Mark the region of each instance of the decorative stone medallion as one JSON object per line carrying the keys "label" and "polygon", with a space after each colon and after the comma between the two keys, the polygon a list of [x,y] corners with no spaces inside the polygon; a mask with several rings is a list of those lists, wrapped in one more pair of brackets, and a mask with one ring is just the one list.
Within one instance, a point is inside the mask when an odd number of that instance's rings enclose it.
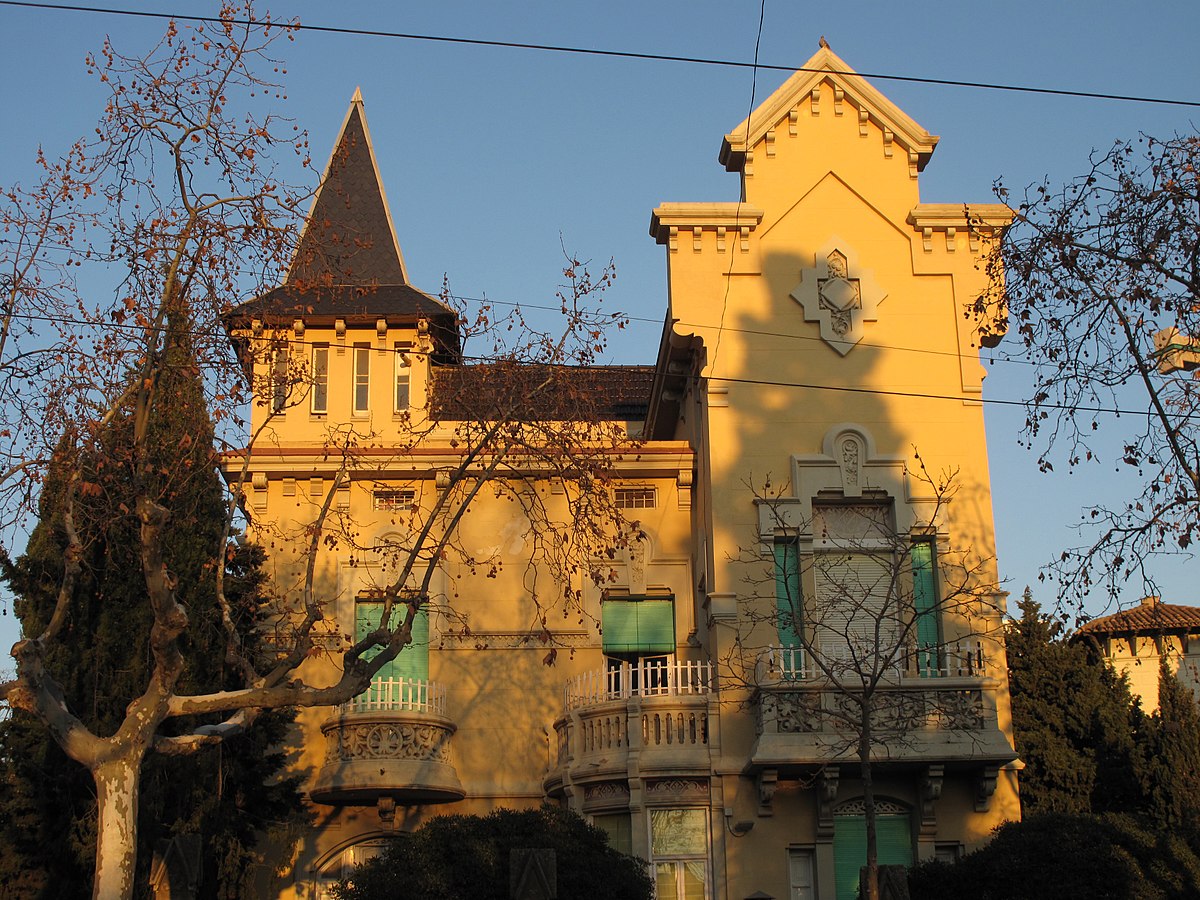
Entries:
{"label": "decorative stone medallion", "polygon": [[833,238],[815,255],[813,267],[801,271],[801,282],[789,295],[803,307],[805,320],[819,322],[821,337],[843,357],[862,339],[864,333],[863,322],[877,320],[877,307],[887,296],[876,284],[872,273],[859,265],[856,254],[841,239]]}

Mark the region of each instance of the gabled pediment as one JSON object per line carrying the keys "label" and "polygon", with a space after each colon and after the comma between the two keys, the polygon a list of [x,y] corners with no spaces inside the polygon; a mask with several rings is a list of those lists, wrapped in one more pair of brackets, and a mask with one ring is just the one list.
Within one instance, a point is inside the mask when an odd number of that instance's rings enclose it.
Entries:
{"label": "gabled pediment", "polygon": [[819,108],[821,86],[827,83],[833,87],[834,101],[830,115],[856,115],[861,130],[872,124],[884,135],[885,144],[898,145],[909,154],[917,172],[923,169],[940,138],[928,132],[849,66],[829,48],[823,47],[723,139],[719,159],[728,171],[741,171],[745,165],[747,153],[780,128],[796,128],[801,104],[811,104],[804,115],[826,112]]}

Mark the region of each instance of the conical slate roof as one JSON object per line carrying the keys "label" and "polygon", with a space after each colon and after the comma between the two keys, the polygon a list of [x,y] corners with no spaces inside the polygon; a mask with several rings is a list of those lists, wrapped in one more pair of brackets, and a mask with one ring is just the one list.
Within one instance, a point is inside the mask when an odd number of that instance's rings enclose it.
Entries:
{"label": "conical slate roof", "polygon": [[409,282],[391,218],[368,131],[360,92],[356,90],[306,223],[299,245],[285,284],[300,287],[339,285],[403,285]]}
{"label": "conical slate roof", "polygon": [[444,352],[457,353],[456,313],[438,299],[410,285],[374,153],[360,91],[355,91],[285,280],[281,286],[234,308],[226,317],[227,327],[244,327],[254,319],[289,324],[298,317],[312,325],[333,324],[338,318],[350,324],[374,324],[380,317],[394,324],[429,319],[437,346]]}

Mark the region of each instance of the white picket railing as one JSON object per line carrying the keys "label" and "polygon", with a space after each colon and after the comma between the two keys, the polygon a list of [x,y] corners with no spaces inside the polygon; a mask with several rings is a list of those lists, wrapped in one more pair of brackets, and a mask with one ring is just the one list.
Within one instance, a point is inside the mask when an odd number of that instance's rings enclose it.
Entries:
{"label": "white picket railing", "polygon": [[[981,641],[962,641],[936,647],[920,649],[911,654],[906,654],[898,666],[904,674],[913,674],[921,678],[979,677],[986,674],[987,662]],[[805,648],[769,647],[759,662],[759,680],[808,681],[826,674]],[[826,660],[834,673],[849,672],[857,661],[847,646],[822,649],[822,658]]]}
{"label": "white picket railing", "polygon": [[570,710],[615,700],[628,699],[632,697],[705,695],[715,691],[714,667],[711,662],[684,661],[676,660],[674,656],[647,657],[633,663],[623,662],[618,666],[582,673],[567,680],[564,690],[565,709]]}
{"label": "white picket railing", "polygon": [[447,690],[444,685],[431,681],[408,678],[374,679],[366,691],[340,707],[343,713],[402,711],[424,713],[441,716],[445,716]]}

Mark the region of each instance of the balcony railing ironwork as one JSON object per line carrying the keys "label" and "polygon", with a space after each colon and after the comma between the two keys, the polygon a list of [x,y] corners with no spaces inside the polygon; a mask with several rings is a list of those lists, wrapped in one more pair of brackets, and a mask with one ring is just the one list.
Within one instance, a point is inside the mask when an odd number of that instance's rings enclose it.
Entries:
{"label": "balcony railing ironwork", "polygon": [[[823,678],[845,676],[854,677],[857,668],[870,662],[868,658],[856,658],[847,647],[835,647],[821,650],[821,657],[828,664],[823,668],[811,652],[803,648],[769,647],[758,662],[758,683],[778,681],[810,681]],[[988,673],[988,663],[981,641],[961,641],[949,644],[917,649],[904,655],[897,660],[895,668],[899,675],[925,678],[985,677]]]}
{"label": "balcony railing ironwork", "polygon": [[340,714],[387,712],[412,712],[440,716],[445,716],[447,691],[446,686],[432,681],[400,677],[374,680],[366,691],[339,707]]}
{"label": "balcony railing ironwork", "polygon": [[637,697],[699,696],[715,692],[715,671],[711,662],[686,661],[677,660],[672,656],[644,658],[636,662],[623,662],[618,666],[582,673],[569,679],[564,686],[564,708],[569,711],[617,700],[626,700]]}

